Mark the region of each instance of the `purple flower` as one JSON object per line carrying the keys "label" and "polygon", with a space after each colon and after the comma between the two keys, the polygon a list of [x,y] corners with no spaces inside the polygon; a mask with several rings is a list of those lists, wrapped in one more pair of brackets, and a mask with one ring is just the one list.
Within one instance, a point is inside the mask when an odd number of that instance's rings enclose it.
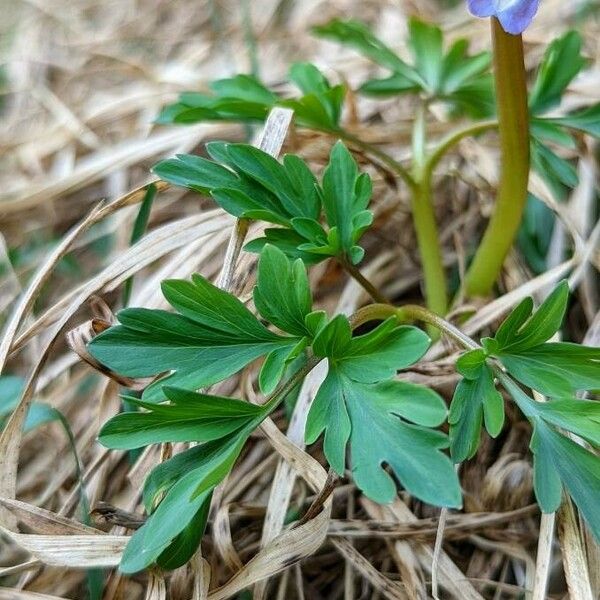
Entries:
{"label": "purple flower", "polygon": [[510,34],[516,35],[522,33],[530,24],[538,9],[539,4],[539,0],[467,0],[469,9],[473,15],[480,17],[489,17],[493,16],[497,17],[505,31]]}

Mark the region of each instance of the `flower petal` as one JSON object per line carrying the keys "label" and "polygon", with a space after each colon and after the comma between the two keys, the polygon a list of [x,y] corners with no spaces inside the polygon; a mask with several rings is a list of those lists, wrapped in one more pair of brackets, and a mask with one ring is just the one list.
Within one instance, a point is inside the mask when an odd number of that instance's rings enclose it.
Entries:
{"label": "flower petal", "polygon": [[504,9],[500,10],[497,15],[500,22],[503,28],[507,33],[515,35],[521,33],[529,26],[539,7],[539,0],[523,0],[512,3]]}
{"label": "flower petal", "polygon": [[496,14],[496,9],[494,0],[468,0],[468,6],[469,10],[474,16],[481,17],[489,17]]}

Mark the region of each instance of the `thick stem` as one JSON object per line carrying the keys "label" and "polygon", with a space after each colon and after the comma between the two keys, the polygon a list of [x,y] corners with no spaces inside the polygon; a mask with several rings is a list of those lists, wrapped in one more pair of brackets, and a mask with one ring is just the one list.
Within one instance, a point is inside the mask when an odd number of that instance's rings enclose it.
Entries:
{"label": "thick stem", "polygon": [[487,295],[492,289],[520,226],[523,212],[526,203],[530,162],[529,143],[529,122],[526,78],[522,37],[506,34],[497,19],[493,17],[492,22],[494,53],[494,65],[501,150],[501,174],[495,209],[466,277],[466,292],[471,295]]}

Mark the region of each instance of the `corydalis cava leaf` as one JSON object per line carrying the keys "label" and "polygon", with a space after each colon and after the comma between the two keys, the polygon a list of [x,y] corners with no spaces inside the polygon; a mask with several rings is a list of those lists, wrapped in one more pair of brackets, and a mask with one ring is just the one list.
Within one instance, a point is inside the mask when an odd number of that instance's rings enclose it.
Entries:
{"label": "corydalis cava leaf", "polygon": [[141,309],[125,309],[118,314],[120,325],[112,327],[95,338],[89,345],[90,351],[95,358],[114,371],[132,377],[142,377],[167,374],[145,390],[143,400],[156,402],[164,400],[163,384],[190,389],[196,389],[226,379],[254,360],[275,350],[288,346],[290,353],[298,344],[300,338],[279,335],[267,329],[238,299],[218,288],[199,275],[194,275],[192,281],[174,280],[163,282],[163,295],[180,314],[175,314],[160,310]]}
{"label": "corydalis cava leaf", "polygon": [[449,445],[446,436],[442,433],[428,428],[441,424],[446,414],[446,408],[442,399],[432,390],[404,382],[391,380],[370,384],[353,381],[338,368],[333,367],[318,392],[308,417],[306,432],[307,443],[312,443],[324,432],[324,450],[329,463],[339,474],[344,472],[346,445],[350,441],[352,474],[357,485],[369,498],[382,503],[391,502],[396,494],[395,482],[382,466],[389,465],[404,487],[412,494],[423,501],[440,506],[459,507],[461,503],[460,487],[451,461],[441,450]]}
{"label": "corydalis cava leaf", "polygon": [[481,17],[496,17],[500,22],[503,28],[507,33],[515,35],[522,33],[530,24],[537,12],[539,5],[539,0],[467,0],[469,9],[474,16]]}
{"label": "corydalis cava leaf", "polygon": [[268,242],[278,248],[291,258],[301,258],[305,263],[313,264],[331,257],[338,257],[356,264],[362,260],[365,251],[357,244],[372,222],[373,214],[367,209],[372,191],[372,183],[368,173],[361,173],[351,153],[342,142],[338,141],[332,149],[329,162],[323,174],[321,186],[316,182],[314,187],[322,203],[325,212],[326,228],[317,219],[303,215],[299,215],[289,221],[290,229],[267,229],[264,238],[255,239],[244,247],[250,251],[261,251]]}
{"label": "corydalis cava leaf", "polygon": [[442,29],[413,18],[409,24],[409,45],[412,55],[412,64],[407,63],[374,34],[366,24],[353,20],[334,20],[324,25],[313,28],[315,34],[351,47],[378,64],[392,72],[389,76],[366,81],[360,88],[361,93],[381,97],[421,91],[427,95],[448,103],[454,112],[463,110],[479,117],[490,114],[493,110],[493,93],[489,68],[491,55],[486,52],[474,55],[468,53],[468,40],[459,39],[444,53]]}

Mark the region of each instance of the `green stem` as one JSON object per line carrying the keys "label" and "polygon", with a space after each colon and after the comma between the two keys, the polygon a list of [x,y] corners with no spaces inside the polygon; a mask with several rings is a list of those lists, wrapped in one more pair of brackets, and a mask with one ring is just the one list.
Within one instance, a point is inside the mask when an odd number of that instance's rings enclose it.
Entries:
{"label": "green stem", "polygon": [[524,64],[523,42],[521,36],[513,36],[504,32],[497,19],[493,18],[492,23],[494,54],[494,66],[498,111],[502,166],[495,210],[466,276],[466,292],[470,295],[487,295],[491,290],[500,272],[505,258],[512,245],[519,228],[527,197],[528,180],[530,163],[529,146],[529,132],[526,76]]}
{"label": "green stem", "polygon": [[431,173],[424,167],[427,163],[426,146],[426,103],[423,102],[418,110],[413,133],[414,168],[412,175],[397,161],[373,145],[366,143],[346,132],[340,132],[345,140],[353,143],[366,152],[374,156],[403,179],[410,191],[411,208],[419,252],[422,261],[426,303],[429,308],[439,314],[445,314],[448,302],[446,281],[432,196]]}
{"label": "green stem", "polygon": [[478,135],[497,128],[498,124],[498,120],[487,120],[450,133],[448,136],[441,140],[437,146],[432,151],[427,159],[425,167],[426,171],[431,175],[443,157],[456,145],[463,139],[469,137]]}
{"label": "green stem", "polygon": [[370,296],[376,302],[387,304],[391,304],[390,300],[372,283],[362,274],[358,268],[349,261],[343,258],[338,258],[339,262],[344,269]]}
{"label": "green stem", "polygon": [[439,315],[445,315],[448,301],[446,286],[446,280],[433,201],[431,173],[427,170],[426,131],[427,102],[422,101],[418,107],[414,124],[412,144],[413,152],[413,177],[416,183],[412,191],[410,201],[419,252],[422,264],[425,297],[428,308]]}
{"label": "green stem", "polygon": [[419,252],[422,265],[425,297],[427,306],[434,312],[440,315],[446,314],[448,298],[447,300],[446,280],[439,240],[439,234],[435,216],[432,193],[431,180],[424,176],[414,189],[411,198],[411,207]]}
{"label": "green stem", "polygon": [[[350,324],[353,330],[368,322],[376,320],[385,320],[394,316],[400,323],[410,323],[417,321],[425,323],[445,333],[460,345],[469,350],[481,348],[478,344],[448,321],[428,309],[418,305],[406,305],[398,307],[385,303],[374,303],[360,309],[349,318]],[[264,410],[264,416],[272,413],[292,390],[293,391],[318,364],[322,359],[310,355],[308,362],[270,395],[262,406]]]}
{"label": "green stem", "polygon": [[316,366],[322,359],[314,357],[310,357],[305,365],[297,371],[286,381],[279,386],[266,400],[262,405],[264,412],[264,416],[271,414],[285,398],[288,394],[292,392]]}
{"label": "green stem", "polygon": [[375,320],[384,320],[395,316],[401,323],[408,323],[416,321],[420,321],[432,326],[445,333],[459,344],[470,350],[481,348],[478,344],[448,321],[431,311],[421,306],[415,305],[405,305],[400,307],[396,307],[386,304],[372,304],[358,310],[350,319],[352,327],[355,328],[367,322]]}
{"label": "green stem", "polygon": [[364,141],[350,133],[341,129],[338,133],[343,140],[353,144],[364,152],[373,156],[379,160],[384,165],[400,177],[408,187],[412,189],[416,183],[412,176],[404,166],[398,161],[385,152],[381,150],[376,146]]}

